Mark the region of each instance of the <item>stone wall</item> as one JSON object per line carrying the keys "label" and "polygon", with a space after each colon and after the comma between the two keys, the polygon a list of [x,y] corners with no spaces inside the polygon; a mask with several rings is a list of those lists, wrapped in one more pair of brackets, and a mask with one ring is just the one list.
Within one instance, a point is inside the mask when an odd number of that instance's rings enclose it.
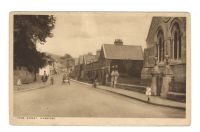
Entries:
{"label": "stone wall", "polygon": [[[173,82],[172,86],[173,84],[173,89],[170,90],[174,92],[179,92],[184,93],[186,89],[186,65],[184,64],[177,64],[175,65],[171,65],[171,68],[174,74]],[[143,68],[141,76],[142,79],[141,84],[143,84],[149,86],[150,86],[152,75],[151,75],[153,67],[147,67],[149,68],[145,67],[147,68]],[[164,66],[159,66],[159,69],[162,75],[163,69],[164,71]],[[147,83],[144,82],[149,82]]]}
{"label": "stone wall", "polygon": [[22,84],[25,84],[33,82],[34,80],[35,75],[27,70],[26,68],[22,68],[14,70],[14,84],[16,85],[17,84],[17,80],[20,79],[21,79]]}

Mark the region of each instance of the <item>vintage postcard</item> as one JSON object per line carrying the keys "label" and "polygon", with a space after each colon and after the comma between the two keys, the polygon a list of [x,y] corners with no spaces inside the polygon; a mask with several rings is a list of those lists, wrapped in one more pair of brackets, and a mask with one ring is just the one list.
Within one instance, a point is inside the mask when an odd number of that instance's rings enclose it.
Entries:
{"label": "vintage postcard", "polygon": [[191,61],[190,50],[191,46],[190,19],[189,13],[145,12],[42,12],[11,12],[10,17],[10,122],[13,125],[126,125],[190,125],[191,119]]}

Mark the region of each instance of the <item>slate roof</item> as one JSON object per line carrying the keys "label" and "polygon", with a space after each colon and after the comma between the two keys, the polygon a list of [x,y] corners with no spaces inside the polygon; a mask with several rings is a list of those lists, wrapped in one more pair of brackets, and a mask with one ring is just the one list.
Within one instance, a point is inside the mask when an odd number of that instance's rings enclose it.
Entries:
{"label": "slate roof", "polygon": [[143,58],[143,54],[142,47],[141,46],[129,45],[121,45],[107,44],[103,44],[103,51],[106,59],[110,59],[127,60],[141,60],[145,59]]}

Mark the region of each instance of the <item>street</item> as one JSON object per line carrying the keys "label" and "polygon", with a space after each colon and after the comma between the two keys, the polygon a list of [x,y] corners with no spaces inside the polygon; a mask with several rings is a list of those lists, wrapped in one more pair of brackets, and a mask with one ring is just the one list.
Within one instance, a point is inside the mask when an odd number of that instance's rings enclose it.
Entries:
{"label": "street", "polygon": [[61,83],[61,79],[59,76],[55,81],[54,85],[44,88],[21,92],[16,92],[14,95],[14,116],[35,116],[39,117],[39,116],[43,117],[47,116],[52,117],[123,117],[130,118],[128,117],[137,118],[180,118],[185,116],[185,110],[154,105],[143,102],[130,98],[117,94],[106,91],[76,82],[71,81],[71,85],[63,84]]}

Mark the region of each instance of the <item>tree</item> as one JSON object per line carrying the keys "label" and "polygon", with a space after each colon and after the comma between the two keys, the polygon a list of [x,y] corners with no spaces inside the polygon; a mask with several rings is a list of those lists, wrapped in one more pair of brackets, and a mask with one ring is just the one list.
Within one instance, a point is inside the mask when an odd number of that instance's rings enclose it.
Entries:
{"label": "tree", "polygon": [[71,55],[66,53],[65,55],[60,57],[62,59],[68,59],[73,57]]}
{"label": "tree", "polygon": [[[54,16],[50,15],[14,15],[14,67],[26,67],[30,72],[34,72],[36,76],[36,74],[38,70],[38,68],[43,67],[46,63],[45,57],[46,58],[45,54],[38,51],[37,51],[36,47],[36,43],[45,44],[47,36],[48,37],[53,37],[52,30],[54,29],[55,23],[56,20]],[[35,79],[36,81],[36,77],[35,75]]]}
{"label": "tree", "polygon": [[61,63],[66,66],[67,70],[68,69],[73,65],[74,60],[71,55],[66,53],[64,56],[60,57],[61,59]]}

